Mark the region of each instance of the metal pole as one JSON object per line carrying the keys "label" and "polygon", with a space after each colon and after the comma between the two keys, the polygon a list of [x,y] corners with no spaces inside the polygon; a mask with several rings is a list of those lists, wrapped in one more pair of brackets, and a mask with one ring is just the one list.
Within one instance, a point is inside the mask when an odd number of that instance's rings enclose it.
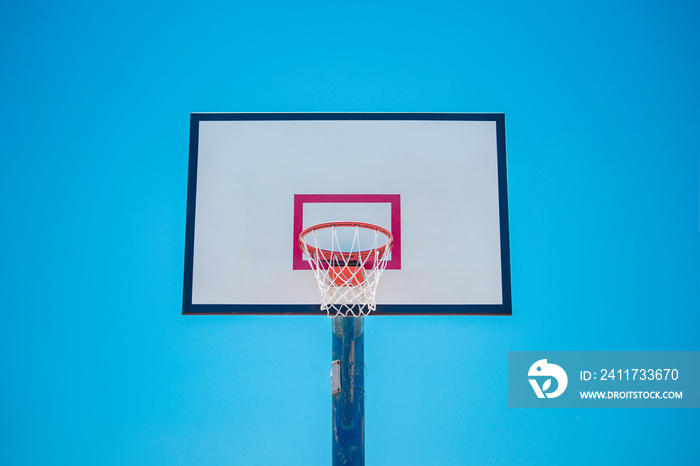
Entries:
{"label": "metal pole", "polygon": [[333,428],[333,466],[341,465],[364,466],[364,401],[365,397],[364,384],[364,346],[363,317],[334,317],[333,322],[333,361],[340,360],[340,392],[332,395]]}

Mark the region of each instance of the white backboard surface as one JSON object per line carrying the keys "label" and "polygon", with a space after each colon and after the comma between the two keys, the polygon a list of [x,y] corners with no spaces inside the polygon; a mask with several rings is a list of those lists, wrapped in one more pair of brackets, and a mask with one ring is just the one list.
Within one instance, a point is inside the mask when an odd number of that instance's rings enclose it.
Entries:
{"label": "white backboard surface", "polygon": [[396,242],[392,258],[379,284],[376,315],[422,314],[511,314],[504,120],[503,114],[310,114],[192,114],[191,129],[183,314],[326,314],[319,311],[320,299],[314,275],[307,269],[297,245],[298,233],[307,226],[327,221],[346,220],[374,223],[391,230]]}

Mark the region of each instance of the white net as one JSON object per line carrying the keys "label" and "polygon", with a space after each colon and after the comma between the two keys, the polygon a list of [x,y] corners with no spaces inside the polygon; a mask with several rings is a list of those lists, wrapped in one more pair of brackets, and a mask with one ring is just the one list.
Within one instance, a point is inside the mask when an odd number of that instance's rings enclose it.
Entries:
{"label": "white net", "polygon": [[329,317],[342,316],[365,316],[376,309],[376,295],[379,279],[385,269],[390,256],[393,243],[392,234],[385,229],[375,225],[355,222],[335,222],[316,225],[303,230],[299,238],[299,245],[317,280],[321,298],[321,310],[325,310]]}

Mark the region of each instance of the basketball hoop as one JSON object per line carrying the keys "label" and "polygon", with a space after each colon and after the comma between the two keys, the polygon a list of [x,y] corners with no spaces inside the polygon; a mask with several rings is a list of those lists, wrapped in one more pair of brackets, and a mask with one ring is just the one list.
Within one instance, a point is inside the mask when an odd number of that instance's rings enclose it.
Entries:
{"label": "basketball hoop", "polygon": [[379,226],[360,222],[329,222],[315,225],[304,229],[299,236],[299,245],[317,280],[321,297],[321,310],[326,310],[328,317],[345,316],[365,316],[376,309],[376,292],[379,279],[386,267],[393,245],[393,237],[389,231]]}

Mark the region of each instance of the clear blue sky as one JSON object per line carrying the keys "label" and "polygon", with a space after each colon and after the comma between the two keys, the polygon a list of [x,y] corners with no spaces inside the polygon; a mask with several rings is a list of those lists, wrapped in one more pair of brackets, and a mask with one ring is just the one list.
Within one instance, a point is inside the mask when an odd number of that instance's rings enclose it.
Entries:
{"label": "clear blue sky", "polygon": [[181,315],[189,119],[190,112],[307,111],[505,112],[508,157],[513,297],[513,317],[381,317],[366,321],[367,404],[366,451],[367,465],[558,464],[697,464],[699,410],[516,410],[507,408],[507,352],[515,350],[700,350],[700,141],[700,12],[696,4],[675,1],[507,2],[155,2],[144,0],[119,2],[17,2],[5,4],[0,15],[0,240],[3,247],[0,271],[0,456],[4,464],[137,465],[322,465],[330,463],[330,321],[324,317],[197,317]]}

